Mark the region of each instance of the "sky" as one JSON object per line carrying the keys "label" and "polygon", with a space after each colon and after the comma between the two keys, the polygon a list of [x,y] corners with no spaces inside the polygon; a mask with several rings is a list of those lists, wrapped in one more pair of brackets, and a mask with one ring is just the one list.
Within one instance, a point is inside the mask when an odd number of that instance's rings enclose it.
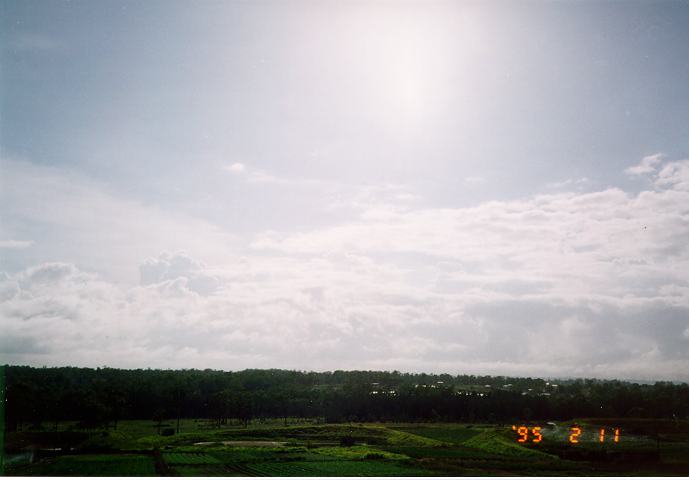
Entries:
{"label": "sky", "polygon": [[273,368],[312,370],[358,369],[553,377],[582,377],[689,381],[689,3],[677,1],[302,1],[5,1],[0,6],[0,362],[9,364],[218,369]]}

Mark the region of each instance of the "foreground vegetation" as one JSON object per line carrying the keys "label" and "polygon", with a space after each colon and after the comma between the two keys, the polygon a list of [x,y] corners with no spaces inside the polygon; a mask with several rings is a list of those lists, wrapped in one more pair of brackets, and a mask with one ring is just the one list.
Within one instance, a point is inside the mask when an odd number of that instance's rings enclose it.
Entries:
{"label": "foreground vegetation", "polygon": [[[546,381],[542,379],[411,374],[392,372],[336,372],[310,373],[275,370],[249,370],[241,372],[4,367],[6,410],[0,420],[7,419],[0,440],[0,471],[10,475],[91,476],[412,476],[509,475],[689,475],[689,386],[659,382],[653,385],[597,380]],[[542,442],[518,443],[514,425],[541,426]],[[568,442],[568,433],[575,423],[583,432],[577,445]],[[598,441],[601,427],[609,431],[607,442]],[[610,440],[614,428],[622,432],[620,442]]]}
{"label": "foreground vegetation", "polygon": [[[375,476],[550,475],[689,475],[689,421],[610,419],[580,419],[575,422],[584,429],[593,431],[601,425],[616,424],[625,432],[620,443],[599,444],[593,436],[576,445],[569,444],[565,434],[571,422],[552,422],[543,428],[543,441],[539,444],[519,444],[510,426],[490,424],[426,423],[387,424],[373,423],[320,424],[313,420],[290,419],[286,427],[283,419],[268,420],[247,426],[220,427],[206,420],[182,420],[180,428],[184,433],[166,436],[157,434],[160,426],[157,422],[136,420],[120,421],[117,430],[84,431],[75,422],[58,422],[56,431],[30,432],[8,432],[6,436],[5,474],[24,476],[43,475],[100,476]],[[164,427],[176,422],[163,422]]]}

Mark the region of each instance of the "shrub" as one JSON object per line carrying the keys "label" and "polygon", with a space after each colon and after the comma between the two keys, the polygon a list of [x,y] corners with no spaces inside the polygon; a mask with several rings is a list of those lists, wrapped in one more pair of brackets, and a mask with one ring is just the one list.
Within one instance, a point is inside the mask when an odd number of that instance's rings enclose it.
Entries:
{"label": "shrub", "polygon": [[383,454],[379,453],[367,453],[364,458],[367,460],[379,459],[383,459],[385,458]]}

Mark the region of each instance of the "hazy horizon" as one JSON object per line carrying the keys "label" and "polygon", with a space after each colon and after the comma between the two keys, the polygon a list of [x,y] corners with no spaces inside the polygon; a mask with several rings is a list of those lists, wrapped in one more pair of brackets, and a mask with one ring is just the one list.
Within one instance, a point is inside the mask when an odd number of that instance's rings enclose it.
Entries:
{"label": "hazy horizon", "polygon": [[689,381],[689,4],[678,1],[615,2],[267,1],[249,2],[5,1],[0,13],[0,364],[129,368],[277,368],[312,371],[373,370],[481,375]]}

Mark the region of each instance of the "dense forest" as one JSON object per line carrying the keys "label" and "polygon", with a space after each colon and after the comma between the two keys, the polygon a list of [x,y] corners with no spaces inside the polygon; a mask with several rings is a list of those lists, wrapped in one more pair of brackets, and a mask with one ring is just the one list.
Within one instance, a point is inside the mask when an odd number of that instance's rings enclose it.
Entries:
{"label": "dense forest", "polygon": [[279,370],[248,370],[233,372],[210,370],[127,370],[108,368],[37,368],[22,366],[4,366],[7,430],[28,429],[50,429],[52,424],[64,420],[76,421],[87,427],[116,426],[119,419],[147,419],[206,418],[220,425],[235,422],[248,423],[266,418],[312,418],[327,422],[356,421],[470,421],[501,422],[537,419],[568,419],[578,417],[630,417],[689,418],[689,385],[658,382],[653,385],[588,379],[546,381],[542,379],[463,375],[457,376],[368,371],[307,372]]}

